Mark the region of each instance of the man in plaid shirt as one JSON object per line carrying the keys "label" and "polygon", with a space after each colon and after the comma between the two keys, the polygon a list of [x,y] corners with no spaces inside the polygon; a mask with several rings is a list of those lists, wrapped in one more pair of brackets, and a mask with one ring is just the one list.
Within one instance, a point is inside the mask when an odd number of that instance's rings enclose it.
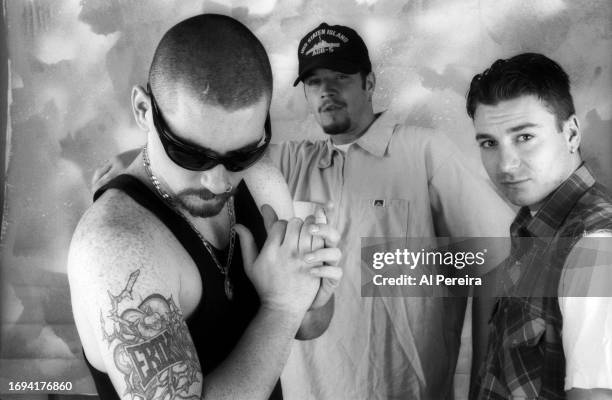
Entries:
{"label": "man in plaid shirt", "polygon": [[510,256],[500,269],[502,292],[495,305],[490,320],[489,342],[486,357],[469,397],[482,399],[612,399],[612,300],[610,296],[612,280],[612,196],[593,178],[579,151],[581,134],[572,99],[568,76],[557,63],[540,54],[527,53],[496,62],[487,70],[473,78],[467,98],[467,113],[473,120],[483,163],[491,179],[510,201],[521,208],[511,226],[512,247]]}

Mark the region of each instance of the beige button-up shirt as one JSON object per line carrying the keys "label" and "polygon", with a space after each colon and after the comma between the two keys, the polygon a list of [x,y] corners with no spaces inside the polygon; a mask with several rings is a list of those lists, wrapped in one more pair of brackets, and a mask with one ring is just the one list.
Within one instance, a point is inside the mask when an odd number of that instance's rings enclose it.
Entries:
{"label": "beige button-up shirt", "polygon": [[296,343],[282,377],[283,390],[287,399],[433,399],[450,398],[465,308],[465,299],[421,297],[361,297],[361,237],[397,237],[474,236],[507,237],[514,212],[494,191],[489,182],[466,167],[462,154],[444,135],[428,129],[403,125],[388,113],[383,113],[345,153],[334,147],[330,140],[289,142],[271,147],[270,156],[285,176],[294,200],[326,203],[332,201],[335,206],[327,220],[341,232],[343,280],[336,292],[335,314],[328,330],[317,340]]}

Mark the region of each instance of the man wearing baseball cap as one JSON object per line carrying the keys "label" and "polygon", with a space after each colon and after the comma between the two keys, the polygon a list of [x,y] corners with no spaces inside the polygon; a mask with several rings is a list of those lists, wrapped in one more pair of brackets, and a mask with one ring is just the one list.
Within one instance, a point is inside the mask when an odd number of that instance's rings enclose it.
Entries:
{"label": "man wearing baseball cap", "polygon": [[328,137],[324,140],[285,143],[270,150],[270,154],[286,178],[295,201],[332,202],[335,208],[328,214],[331,223],[341,234],[343,281],[336,290],[336,313],[327,332],[315,341],[295,344],[282,378],[287,399],[453,399],[453,377],[457,361],[466,302],[466,298],[398,297],[362,297],[361,264],[361,237],[410,238],[429,238],[433,241],[436,236],[474,237],[507,237],[513,213],[487,181],[467,168],[460,151],[440,132],[407,124],[388,112],[375,113],[372,100],[376,82],[367,47],[355,30],[345,26],[323,23],[302,37],[298,49],[299,71],[294,86],[301,82],[311,112]]}
{"label": "man wearing baseball cap", "polygon": [[[306,100],[316,120],[328,137],[324,140],[287,142],[269,146],[269,155],[286,179],[294,200],[327,204],[332,203],[334,208],[327,212],[329,223],[341,233],[343,280],[335,291],[336,312],[326,333],[310,343],[295,343],[282,377],[284,396],[288,399],[453,399],[453,376],[457,361],[466,304],[466,298],[433,298],[420,294],[415,297],[361,297],[361,237],[424,238],[435,242],[435,236],[474,237],[507,237],[513,212],[484,178],[465,167],[462,154],[441,132],[410,125],[388,112],[374,112],[372,100],[376,82],[367,47],[356,31],[345,26],[323,23],[303,37],[298,48],[299,71],[294,86],[302,82]],[[108,174],[98,180],[99,184],[107,180]]]}

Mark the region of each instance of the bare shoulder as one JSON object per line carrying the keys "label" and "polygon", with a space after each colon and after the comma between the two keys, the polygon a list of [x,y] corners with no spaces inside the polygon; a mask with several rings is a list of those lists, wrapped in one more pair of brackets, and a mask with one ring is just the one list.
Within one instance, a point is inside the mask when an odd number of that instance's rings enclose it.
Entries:
{"label": "bare shoulder", "polygon": [[152,241],[151,232],[147,230],[148,219],[142,214],[146,213],[126,195],[119,191],[111,190],[106,193],[87,210],[79,222],[73,236],[70,247],[68,265],[69,278],[77,277],[85,273],[90,273],[100,268],[105,268],[107,278],[116,269],[111,266],[121,264],[121,269],[131,262],[135,264],[143,262],[143,258],[148,258],[148,252],[152,246],[148,245]]}
{"label": "bare shoulder", "polygon": [[94,278],[97,282],[101,280],[107,283],[122,283],[126,271],[143,269],[152,274],[159,274],[153,278],[163,281],[170,285],[174,284],[178,285],[178,280],[166,275],[165,267],[173,257],[173,245],[176,241],[172,235],[153,214],[139,205],[126,194],[117,190],[109,190],[88,209],[81,219],[74,233],[70,247],[68,262],[68,274],[71,281],[78,281],[81,286]]}
{"label": "bare shoulder", "polygon": [[79,247],[94,248],[107,248],[111,251],[115,250],[111,247],[124,244],[125,239],[136,238],[147,232],[151,220],[149,212],[141,207],[126,194],[118,190],[110,189],[99,198],[84,214],[81,218],[74,233],[71,247],[75,245]]}

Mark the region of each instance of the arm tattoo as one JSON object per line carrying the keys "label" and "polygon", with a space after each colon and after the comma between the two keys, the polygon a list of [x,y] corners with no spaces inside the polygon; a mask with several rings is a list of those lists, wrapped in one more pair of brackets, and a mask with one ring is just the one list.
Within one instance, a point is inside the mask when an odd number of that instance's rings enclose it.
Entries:
{"label": "arm tattoo", "polygon": [[100,309],[100,319],[103,337],[113,351],[114,362],[119,371],[123,373],[126,386],[125,394],[131,394],[131,399],[200,399],[200,396],[187,396],[193,384],[200,381],[200,366],[195,348],[188,335],[188,329],[182,318],[181,312],[171,297],[165,298],[159,294],[153,294],[144,299],[137,308],[119,307],[125,299],[133,300],[132,291],[141,270],[136,270],[130,274],[125,288],[117,295],[108,292],[112,306],[106,317],[112,321],[111,334],[107,330],[103,313]]}

